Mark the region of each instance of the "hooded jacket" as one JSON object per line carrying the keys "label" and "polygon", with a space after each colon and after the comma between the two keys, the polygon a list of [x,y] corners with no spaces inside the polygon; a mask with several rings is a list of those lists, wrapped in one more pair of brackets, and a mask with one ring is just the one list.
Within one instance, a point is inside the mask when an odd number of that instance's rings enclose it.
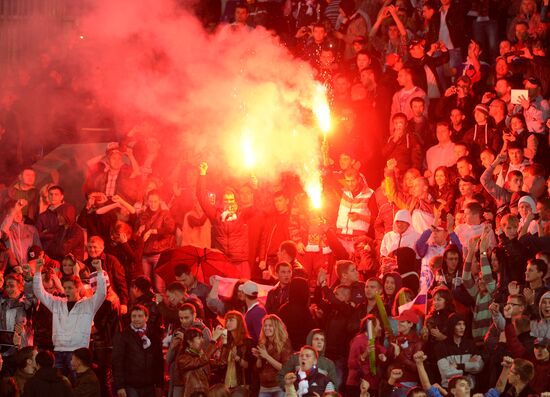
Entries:
{"label": "hooded jacket", "polygon": [[543,294],[539,302],[539,312],[540,320],[536,321],[531,321],[531,335],[538,338],[550,338],[550,317],[544,318],[542,311],[542,304],[544,299],[550,299],[550,291]]}
{"label": "hooded jacket", "polygon": [[61,261],[67,253],[71,253],[80,261],[84,260],[84,250],[85,242],[83,229],[76,223],[76,211],[74,207],[70,205],[62,205],[56,209],[56,214],[64,218],[65,226],[61,226],[56,233],[54,238],[46,250],[47,254],[54,259]]}
{"label": "hooded jacket", "polygon": [[[470,375],[479,373],[483,369],[484,363],[480,355],[479,356],[473,340],[462,338],[459,344],[454,343],[454,330],[459,321],[466,321],[462,316],[455,314],[451,314],[448,318],[447,339],[436,346],[434,353],[441,376],[443,386],[447,387],[450,378],[457,375],[465,376],[469,379],[472,386],[475,385],[475,379]],[[469,361],[473,356],[477,356],[477,361]],[[455,368],[453,364],[457,365]]]}
{"label": "hooded jacket", "polygon": [[[334,385],[337,385],[337,377],[335,365],[333,361],[325,357],[325,349],[318,352],[317,371],[326,375]],[[280,371],[278,372],[277,377],[278,384],[284,389],[285,382],[284,381],[284,377],[287,373],[296,371],[299,367],[299,353],[294,353],[286,363],[284,363]],[[313,335],[317,332],[322,330],[319,329],[312,329],[308,334],[306,340],[306,345],[312,346]]]}
{"label": "hooded jacket", "polygon": [[[402,247],[408,247],[414,250],[416,242],[420,236],[412,227],[412,220],[409,211],[405,210],[400,210],[396,212],[393,223],[393,230],[385,234],[382,240],[380,251],[381,256],[387,256],[396,249]],[[397,232],[396,224],[397,221],[407,222],[410,225],[402,235]]]}
{"label": "hooded jacket", "polygon": [[332,291],[326,286],[323,287],[317,286],[314,293],[314,302],[324,311],[323,323],[323,328],[325,329],[327,345],[326,353],[329,358],[335,360],[347,358],[349,350],[349,343],[354,335],[349,330],[349,324],[352,319],[354,308],[349,302],[343,302],[337,299]]}
{"label": "hooded jacket", "polygon": [[301,278],[295,278],[291,280],[289,288],[289,300],[279,309],[279,315],[287,327],[288,333],[293,349],[297,351],[303,346],[308,334],[316,325],[309,309],[309,293],[308,280]]}

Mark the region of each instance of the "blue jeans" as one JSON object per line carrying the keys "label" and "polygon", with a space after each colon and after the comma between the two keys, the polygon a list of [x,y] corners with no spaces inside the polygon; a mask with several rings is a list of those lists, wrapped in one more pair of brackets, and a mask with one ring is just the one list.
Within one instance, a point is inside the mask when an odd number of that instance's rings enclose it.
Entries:
{"label": "blue jeans", "polygon": [[155,254],[157,255],[145,256],[142,257],[142,263],[143,271],[145,276],[149,277],[156,292],[160,293],[164,293],[165,289],[165,283],[163,279],[157,276],[154,270],[160,257],[160,254]]}
{"label": "blue jeans", "polygon": [[479,42],[484,52],[480,57],[489,63],[492,63],[498,53],[499,44],[498,41],[498,26],[497,22],[493,20],[488,20],[490,21],[473,22],[472,33],[474,39]]}
{"label": "blue jeans", "polygon": [[[455,69],[459,67],[462,63],[462,56],[460,48],[448,49],[449,56],[449,60],[448,64],[450,68]],[[451,80],[448,76],[445,76],[444,69],[444,65],[439,65],[436,69],[438,77],[442,84],[443,92],[440,93],[442,98],[444,95],[444,91],[451,86],[453,82]]]}
{"label": "blue jeans", "polygon": [[283,397],[285,396],[285,392],[281,390],[282,391],[268,392],[260,392],[258,396],[259,397]]}
{"label": "blue jeans", "polygon": [[75,374],[71,366],[72,352],[64,351],[54,351],[55,360],[54,367],[60,370],[63,375],[67,377],[72,381],[76,378]]}

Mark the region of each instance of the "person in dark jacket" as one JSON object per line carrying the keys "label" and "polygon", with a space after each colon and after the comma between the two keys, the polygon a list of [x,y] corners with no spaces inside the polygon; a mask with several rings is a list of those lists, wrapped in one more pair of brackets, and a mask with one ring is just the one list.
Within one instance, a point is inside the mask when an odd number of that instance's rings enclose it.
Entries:
{"label": "person in dark jacket", "polygon": [[36,356],[35,361],[36,359],[37,370],[34,376],[26,382],[23,397],[72,397],[72,392],[70,383],[67,378],[60,375],[54,367],[55,357],[50,351],[41,351]]}
{"label": "person in dark jacket", "polygon": [[[112,382],[112,357],[113,341],[115,334],[120,332],[120,302],[118,297],[110,286],[110,282],[106,278],[107,286],[107,296],[94,317],[91,335],[91,346],[93,353],[93,362],[97,365],[96,372],[100,380],[101,388],[101,396],[106,397],[111,396]],[[92,273],[90,279],[93,290],[97,285],[96,279],[97,273]]]}
{"label": "person in dark jacket", "polygon": [[148,310],[143,306],[137,305],[130,310],[131,324],[115,337],[113,348],[113,373],[114,387],[117,392],[118,396],[130,396],[147,397],[155,395],[155,389],[163,387],[163,377],[164,365],[161,341],[147,328]]}
{"label": "person in dark jacket", "polygon": [[289,219],[290,215],[289,206],[289,199],[284,192],[280,191],[273,194],[273,200],[275,211],[266,217],[260,243],[259,255],[260,261],[259,267],[264,270],[271,269],[277,265],[278,261],[278,252],[280,244],[285,241],[290,239],[289,230]]}
{"label": "person in dark jacket", "polygon": [[102,262],[102,268],[106,271],[113,289],[118,296],[121,305],[120,310],[122,315],[127,312],[128,296],[128,290],[124,270],[117,258],[104,252],[104,241],[98,236],[93,236],[88,239],[87,249],[89,257],[84,263],[89,270],[93,273],[92,261],[99,258]]}
{"label": "person in dark jacket", "polygon": [[130,225],[122,221],[117,221],[110,231],[110,242],[105,248],[106,252],[116,257],[124,268],[128,287],[130,287],[132,281],[138,277],[143,275],[142,261],[142,257],[144,245],[143,240],[140,236],[134,234]]}
{"label": "person in dark jacket", "polygon": [[[131,296],[133,305],[141,305],[147,308],[149,313],[147,324],[151,331],[161,336],[163,324],[162,323],[162,317],[155,301],[155,296],[152,290],[152,286],[150,280],[144,276],[139,276],[133,280],[130,289]],[[129,317],[126,322],[127,323],[131,322],[130,321]]]}
{"label": "person in dark jacket", "polygon": [[76,372],[76,380],[74,385],[73,394],[74,397],[100,397],[101,395],[99,380],[92,369],[92,354],[88,348],[81,348],[76,350],[72,353],[71,364],[72,369]]}
{"label": "person in dark jacket", "polygon": [[52,258],[59,261],[63,259],[64,255],[71,252],[78,260],[84,260],[84,248],[85,242],[84,231],[76,222],[76,210],[73,206],[63,205],[56,209],[58,222],[60,227],[55,235],[46,252]]}
{"label": "person in dark jacket", "polygon": [[289,293],[289,300],[280,308],[279,315],[286,325],[291,343],[294,350],[299,350],[306,340],[308,334],[315,326],[315,322],[309,309],[309,295],[308,280],[301,278],[295,278],[290,282]]}
{"label": "person in dark jacket", "polygon": [[501,137],[497,135],[497,131],[489,124],[489,110],[488,106],[479,103],[474,109],[474,115],[475,123],[473,127],[464,134],[463,142],[469,145],[470,153],[474,159],[478,159],[481,152],[484,148],[490,148],[495,153],[499,153],[501,146]]}
{"label": "person in dark jacket", "polygon": [[382,148],[382,153],[384,158],[397,160],[397,168],[403,173],[407,170],[412,167],[419,169],[421,168],[422,156],[421,146],[418,140],[414,134],[407,120],[407,116],[403,113],[397,113],[392,116],[392,126],[390,136]]}
{"label": "person in dark jacket", "polygon": [[353,335],[349,330],[349,324],[352,318],[354,308],[351,304],[351,287],[343,285],[337,286],[333,291],[325,285],[318,285],[315,290],[314,295],[314,300],[318,308],[322,310],[322,317],[318,320],[323,322],[327,340],[327,347],[326,351],[327,357],[335,362],[337,373],[337,386],[343,384],[347,371],[347,360],[349,353],[349,347]]}
{"label": "person in dark jacket", "polygon": [[50,204],[46,211],[43,212],[38,215],[37,221],[35,226],[38,231],[41,243],[46,251],[48,250],[50,244],[53,240],[60,227],[57,216],[57,209],[63,206],[70,206],[72,205],[64,202],[64,192],[61,186],[53,185],[48,188],[48,200]]}
{"label": "person in dark jacket", "polygon": [[280,308],[288,301],[289,293],[289,286],[292,279],[293,272],[292,271],[292,266],[286,262],[279,262],[275,267],[275,271],[277,275],[278,282],[272,290],[268,291],[265,305],[266,311],[270,314],[277,314]]}
{"label": "person in dark jacket", "polygon": [[[415,85],[421,88],[427,93],[429,98],[439,98],[444,92],[444,86],[439,79],[436,68],[449,62],[449,54],[448,50],[443,43],[432,43],[428,45],[429,50],[425,51],[423,46],[424,42],[419,40],[412,40],[409,46],[409,53],[410,57],[405,66],[411,68],[413,72],[413,80]],[[442,51],[439,57],[434,57],[434,53],[438,50]],[[435,85],[429,84],[430,81],[436,83]]]}
{"label": "person in dark jacket", "polygon": [[161,253],[166,250],[175,247],[175,235],[176,225],[173,217],[169,210],[165,210],[161,208],[161,198],[158,190],[152,190],[147,193],[147,207],[139,216],[136,226],[137,230],[136,235],[142,238],[144,243],[142,261],[143,273],[151,279],[156,290],[160,292],[164,292],[165,286],[162,278],[158,277],[154,271]]}
{"label": "person in dark jacket", "polygon": [[232,189],[226,189],[223,196],[223,208],[218,209],[210,200],[209,195],[206,189],[206,175],[208,168],[207,163],[201,163],[200,168],[200,174],[197,183],[197,198],[201,207],[212,224],[212,248],[221,250],[226,256],[231,265],[231,269],[227,271],[227,276],[250,279],[251,271],[249,264],[249,255],[248,228],[247,221],[242,211],[241,212],[235,198],[236,194]]}
{"label": "person in dark jacket", "polygon": [[465,338],[466,332],[466,323],[465,318],[458,314],[454,313],[448,317],[448,327],[447,338],[436,346],[434,350],[434,354],[441,376],[442,384],[445,388],[452,377],[457,375],[466,376],[473,388],[475,385],[475,374],[479,373],[483,368],[484,364],[482,357],[478,354],[478,350],[475,345],[473,340]]}

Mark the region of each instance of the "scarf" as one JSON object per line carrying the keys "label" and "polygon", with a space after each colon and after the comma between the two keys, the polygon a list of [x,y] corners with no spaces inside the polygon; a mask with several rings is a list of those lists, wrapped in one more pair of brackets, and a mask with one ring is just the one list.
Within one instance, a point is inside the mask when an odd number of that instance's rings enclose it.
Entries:
{"label": "scarf", "polygon": [[235,359],[235,357],[232,350],[230,350],[229,353],[227,363],[227,368],[224,382],[225,386],[229,388],[233,388],[238,386],[237,375],[237,369]]}
{"label": "scarf", "polygon": [[236,214],[229,211],[223,211],[221,215],[221,221],[224,222],[235,221],[237,220],[237,216]]}
{"label": "scarf", "polygon": [[306,395],[309,391],[309,377],[313,371],[313,368],[308,371],[305,371],[299,370],[297,374],[298,380],[298,388],[297,393],[299,397]]}
{"label": "scarf", "polygon": [[147,349],[151,346],[151,342],[149,338],[147,337],[146,332],[146,327],[140,328],[136,328],[131,324],[130,323],[130,328],[139,336],[142,342],[142,345],[143,349]]}

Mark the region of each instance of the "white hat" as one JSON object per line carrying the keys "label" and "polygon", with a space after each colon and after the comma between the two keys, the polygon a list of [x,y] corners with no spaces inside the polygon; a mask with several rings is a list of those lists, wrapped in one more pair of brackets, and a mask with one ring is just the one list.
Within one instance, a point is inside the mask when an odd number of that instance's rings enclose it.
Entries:
{"label": "white hat", "polygon": [[518,202],[518,205],[522,203],[526,203],[530,205],[533,214],[538,214],[535,201],[531,196],[527,195],[521,197]]}
{"label": "white hat", "polygon": [[258,289],[257,284],[251,281],[246,281],[244,284],[240,285],[238,289],[246,295],[253,296],[258,294]]}

